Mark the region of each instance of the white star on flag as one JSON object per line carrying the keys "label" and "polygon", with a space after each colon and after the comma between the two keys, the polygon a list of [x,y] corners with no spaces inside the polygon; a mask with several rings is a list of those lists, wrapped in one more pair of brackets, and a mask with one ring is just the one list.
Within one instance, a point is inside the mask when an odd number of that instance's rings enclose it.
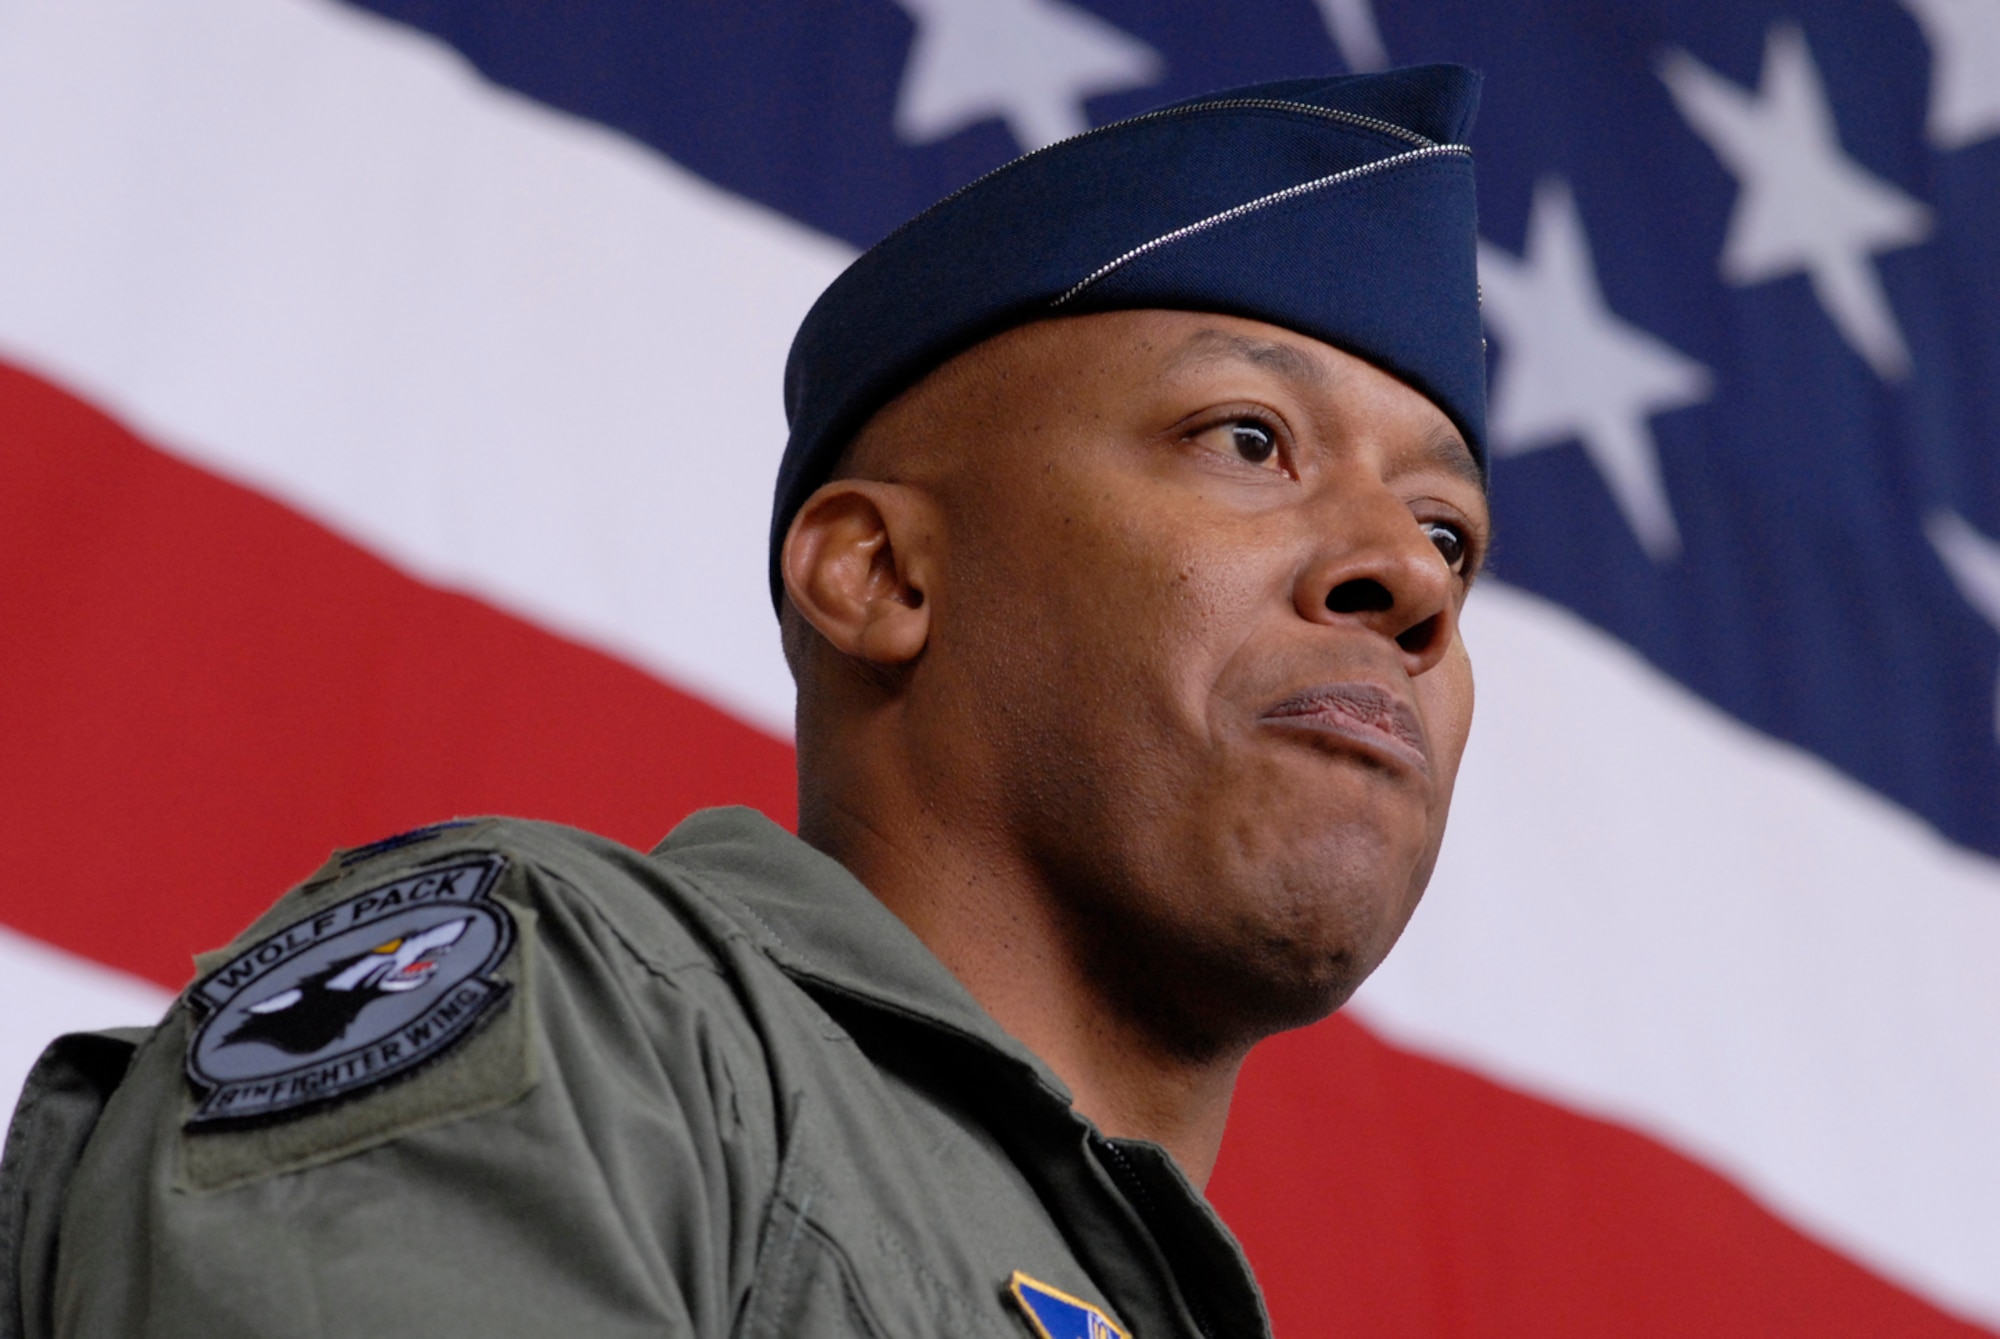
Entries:
{"label": "white star on flag", "polygon": [[917,24],[893,120],[897,134],[908,143],[932,143],[991,116],[1002,119],[1024,150],[1037,149],[1090,128],[1083,104],[1090,96],[1157,83],[1165,63],[1154,49],[1092,14],[1057,0],[896,0]]}
{"label": "white star on flag", "polygon": [[[2000,544],[1982,534],[1953,511],[1937,511],[1924,523],[1927,537],[1967,603],[1996,629],[2000,631]],[[1995,731],[2000,736],[2000,677],[1996,677]]]}
{"label": "white star on flag", "polygon": [[1903,0],[1904,7],[1916,18],[1934,54],[1927,135],[1935,147],[1953,151],[2000,133],[2000,0]]}
{"label": "white star on flag", "polygon": [[1661,474],[1648,416],[1702,402],[1712,394],[1710,370],[1611,313],[1599,288],[1583,224],[1568,183],[1549,177],[1538,184],[1530,211],[1523,259],[1481,240],[1478,257],[1484,319],[1501,343],[1490,414],[1496,452],[1510,456],[1572,440],[1579,440],[1645,552],[1657,563],[1676,557],[1682,544]]}
{"label": "white star on flag", "polygon": [[1318,0],[1318,5],[1324,22],[1350,72],[1365,72],[1386,69],[1391,63],[1375,17],[1371,0]]}
{"label": "white star on flag", "polygon": [[1784,22],[1769,29],[1759,91],[1753,96],[1680,49],[1666,53],[1659,69],[1683,116],[1738,179],[1740,191],[1720,260],[1721,276],[1734,285],[1748,285],[1804,272],[1817,298],[1848,344],[1885,380],[1908,373],[1911,358],[1872,261],[1872,254],[1918,243],[1930,234],[1930,209],[1859,166],[1842,151],[1825,91],[1800,29]]}

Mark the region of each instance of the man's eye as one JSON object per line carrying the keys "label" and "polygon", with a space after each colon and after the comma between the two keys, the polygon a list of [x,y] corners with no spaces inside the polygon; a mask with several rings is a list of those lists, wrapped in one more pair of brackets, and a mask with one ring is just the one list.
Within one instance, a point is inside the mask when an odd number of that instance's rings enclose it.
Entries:
{"label": "man's eye", "polygon": [[1273,434],[1261,425],[1251,422],[1235,422],[1225,426],[1233,447],[1240,457],[1250,463],[1261,464],[1269,460],[1275,452],[1277,443]]}
{"label": "man's eye", "polygon": [[1253,420],[1232,420],[1208,429],[1199,435],[1199,439],[1210,443],[1216,448],[1233,453],[1245,462],[1257,465],[1269,464],[1277,456],[1278,440],[1273,430]]}
{"label": "man's eye", "polygon": [[1456,527],[1447,523],[1432,521],[1423,523],[1422,527],[1426,535],[1437,548],[1451,570],[1456,573],[1462,570],[1467,554],[1468,544],[1465,535]]}

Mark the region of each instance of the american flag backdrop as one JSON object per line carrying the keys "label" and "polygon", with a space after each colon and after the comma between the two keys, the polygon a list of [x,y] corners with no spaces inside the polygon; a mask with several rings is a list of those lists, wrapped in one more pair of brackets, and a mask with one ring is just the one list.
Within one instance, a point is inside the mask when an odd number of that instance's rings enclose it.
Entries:
{"label": "american flag backdrop", "polygon": [[849,258],[926,203],[1022,151],[1166,101],[1249,81],[1448,58],[1487,74],[1477,150],[1499,545],[1466,620],[1480,709],[1439,874],[1401,947],[1341,1016],[1265,1045],[1246,1075],[1212,1195],[1259,1267],[1280,1336],[1938,1336],[2000,1333],[2000,0],[754,0],[0,0],[0,1102],[57,1030],[151,1020],[192,968],[328,851],[451,814],[502,811],[577,823],[645,847],[696,806],[741,801],[791,819],[790,691],[762,578],[770,486],[784,438],[778,372],[798,318]]}

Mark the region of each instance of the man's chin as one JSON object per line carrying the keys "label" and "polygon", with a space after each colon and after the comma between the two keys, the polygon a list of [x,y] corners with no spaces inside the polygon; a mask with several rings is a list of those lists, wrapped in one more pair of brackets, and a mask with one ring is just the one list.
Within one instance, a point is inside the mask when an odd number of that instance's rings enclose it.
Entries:
{"label": "man's chin", "polygon": [[1243,1051],[1269,1035],[1319,1022],[1346,1003],[1387,952],[1373,941],[1395,935],[1364,934],[1360,945],[1343,935],[1301,937],[1268,931],[1231,942],[1225,934],[1169,946],[1157,942],[1144,951],[1128,940],[1122,958],[1148,964],[1148,971],[1125,974],[1126,1006],[1146,1015],[1151,1030],[1186,1059],[1201,1061]]}
{"label": "man's chin", "polygon": [[1292,884],[1295,901],[1261,926],[1234,955],[1231,963],[1216,963],[1232,976],[1232,993],[1240,1002],[1239,1027],[1257,1038],[1317,1022],[1344,1006],[1399,941],[1422,889],[1404,861],[1398,861],[1393,873],[1300,891]]}
{"label": "man's chin", "polygon": [[1384,954],[1344,946],[1298,949],[1269,955],[1242,979],[1243,1030],[1257,1038],[1319,1022],[1343,1006],[1379,964]]}

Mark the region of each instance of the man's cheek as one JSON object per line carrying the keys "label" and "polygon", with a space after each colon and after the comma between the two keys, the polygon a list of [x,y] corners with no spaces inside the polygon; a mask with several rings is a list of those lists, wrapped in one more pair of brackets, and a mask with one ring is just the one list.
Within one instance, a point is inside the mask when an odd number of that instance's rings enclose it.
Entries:
{"label": "man's cheek", "polygon": [[1443,660],[1418,682],[1417,693],[1431,738],[1434,767],[1448,787],[1468,739],[1474,713],[1475,685],[1471,659],[1462,638],[1457,638]]}

